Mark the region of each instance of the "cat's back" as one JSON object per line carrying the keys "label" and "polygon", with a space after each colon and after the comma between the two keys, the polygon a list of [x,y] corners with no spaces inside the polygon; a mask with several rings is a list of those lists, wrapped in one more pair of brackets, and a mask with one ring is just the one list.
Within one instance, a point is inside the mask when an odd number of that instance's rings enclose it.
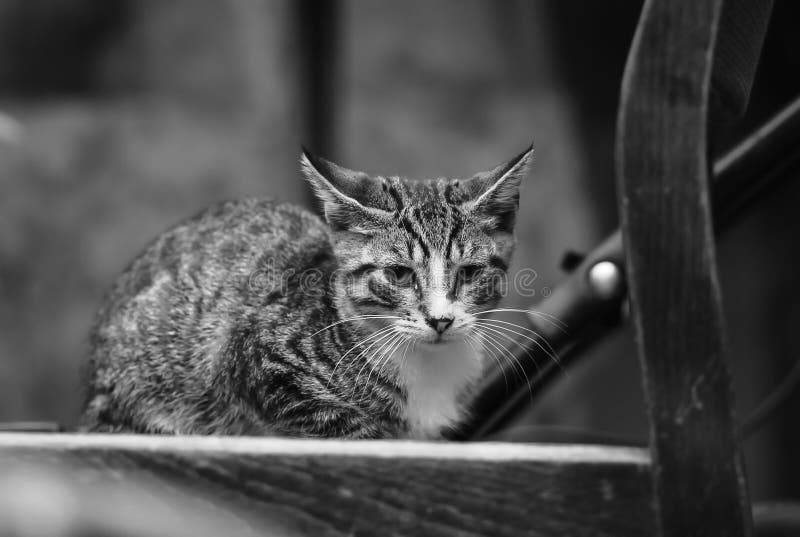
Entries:
{"label": "cat's back", "polygon": [[309,252],[327,251],[330,247],[327,227],[314,215],[299,207],[266,199],[245,199],[218,203],[165,232],[150,244],[145,250],[124,272],[113,291],[130,297],[148,286],[157,274],[166,273],[174,277],[189,276],[194,279],[203,278],[207,280],[256,267],[260,263],[269,263],[271,267],[285,269],[304,265],[304,259]]}
{"label": "cat's back", "polygon": [[163,287],[173,288],[176,298],[197,294],[221,297],[220,293],[225,289],[239,289],[243,291],[253,291],[255,286],[272,285],[271,278],[285,278],[287,274],[320,265],[320,258],[329,257],[330,245],[327,227],[314,215],[299,207],[266,199],[245,199],[218,203],[161,234],[123,271],[106,298],[99,315],[99,321],[112,310],[131,302],[152,301],[156,305],[166,305],[156,296]]}
{"label": "cat's back", "polygon": [[246,199],[217,204],[161,234],[122,273],[101,305],[90,338],[89,399],[106,408],[109,394],[114,393],[115,404],[144,397],[161,399],[160,394],[179,393],[184,398],[205,399],[219,357],[239,324],[255,317],[277,322],[319,305],[294,285],[286,285],[305,272],[334,270],[328,227],[318,217],[294,205],[262,199]]}

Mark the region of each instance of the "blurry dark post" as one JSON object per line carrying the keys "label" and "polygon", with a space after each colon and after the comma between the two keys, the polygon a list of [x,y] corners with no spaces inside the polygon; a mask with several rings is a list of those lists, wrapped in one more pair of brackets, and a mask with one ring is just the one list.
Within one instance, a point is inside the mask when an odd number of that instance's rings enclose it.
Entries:
{"label": "blurry dark post", "polygon": [[710,208],[707,128],[713,52],[722,12],[722,0],[676,3],[665,0],[646,1],[627,62],[621,90],[616,147],[618,194],[632,315],[646,392],[658,536],[706,535],[752,536],[752,523],[746,479],[733,412],[733,398],[726,358],[726,343]]}
{"label": "blurry dark post", "polygon": [[298,69],[297,39],[294,22],[295,4],[292,0],[238,0],[230,3],[235,20],[244,69],[245,97],[243,127],[249,131],[256,162],[261,164],[255,171],[264,177],[264,195],[298,203],[306,203],[308,189],[298,175],[302,127],[297,117],[304,108],[297,75]]}
{"label": "blurry dark post", "polygon": [[337,151],[335,140],[336,107],[338,90],[338,84],[340,41],[340,2],[336,0],[298,0],[293,3],[294,34],[297,41],[298,79],[298,95],[301,107],[301,121],[300,132],[302,144],[315,153],[330,159],[335,159]]}

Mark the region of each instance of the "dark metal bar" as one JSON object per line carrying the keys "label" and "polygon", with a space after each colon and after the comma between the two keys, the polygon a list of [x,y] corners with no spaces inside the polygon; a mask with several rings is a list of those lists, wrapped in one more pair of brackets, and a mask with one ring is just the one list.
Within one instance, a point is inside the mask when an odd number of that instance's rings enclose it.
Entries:
{"label": "dark metal bar", "polygon": [[[782,109],[753,133],[716,160],[713,169],[712,198],[715,231],[720,234],[730,227],[746,209],[752,208],[763,195],[800,168],[800,97]],[[535,314],[528,316],[534,328],[546,339],[558,354],[561,365],[565,366],[579,356],[579,351],[609,332],[609,327],[619,323],[623,296],[599,296],[588,283],[588,271],[600,261],[609,261],[623,267],[623,253],[621,236],[618,229],[592,252],[550,296],[535,307],[536,311],[560,319],[567,327],[562,331]],[[484,382],[473,405],[473,418],[455,434],[453,438],[477,440],[500,429],[529,404],[559,375],[561,368],[549,358],[544,350],[534,346],[520,353],[518,358],[530,380],[530,388],[519,376],[512,366],[496,370]],[[534,362],[541,364],[538,370]]]}
{"label": "dark metal bar", "polygon": [[336,121],[336,103],[338,95],[341,6],[339,0],[298,0],[293,4],[295,25],[299,49],[299,89],[302,94],[303,136],[302,143],[316,153],[333,159],[336,155],[334,128]]}
{"label": "dark metal bar", "polygon": [[[338,154],[335,132],[339,94],[339,88],[341,21],[340,0],[296,0],[291,3],[294,35],[293,43],[297,48],[297,86],[299,110],[300,144],[329,159],[336,159]],[[309,206],[316,208],[318,201],[310,189],[306,189],[306,201]]]}
{"label": "dark metal bar", "polygon": [[717,160],[714,165],[714,181],[712,185],[712,199],[715,230],[719,232],[724,230],[737,220],[739,215],[747,209],[777,181],[787,176],[790,170],[795,168],[800,160],[800,98],[797,98],[782,109],[753,133]]}

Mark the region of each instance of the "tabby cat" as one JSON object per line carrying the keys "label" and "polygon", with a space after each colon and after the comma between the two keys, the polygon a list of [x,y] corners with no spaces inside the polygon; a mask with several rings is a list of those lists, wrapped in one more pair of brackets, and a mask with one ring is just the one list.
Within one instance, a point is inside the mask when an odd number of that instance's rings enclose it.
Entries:
{"label": "tabby cat", "polygon": [[495,307],[503,292],[507,268],[514,247],[513,232],[521,182],[533,158],[531,148],[511,161],[466,180],[440,179],[423,182],[351,171],[304,151],[301,160],[303,172],[322,203],[325,221],[294,205],[254,199],[217,204],[160,236],[122,273],[102,305],[92,332],[83,428],[90,431],[190,434],[285,435],[308,437],[380,438],[438,438],[464,420],[472,389],[485,371],[474,333],[476,314]]}

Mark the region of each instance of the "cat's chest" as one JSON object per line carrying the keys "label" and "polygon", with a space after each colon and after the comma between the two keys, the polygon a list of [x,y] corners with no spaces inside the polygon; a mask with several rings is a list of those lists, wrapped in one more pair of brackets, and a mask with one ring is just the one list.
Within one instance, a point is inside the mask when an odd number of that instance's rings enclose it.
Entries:
{"label": "cat's chest", "polygon": [[480,377],[482,370],[482,363],[480,358],[471,347],[462,342],[455,342],[447,345],[420,345],[416,351],[405,356],[400,362],[398,370],[400,382],[406,387],[407,399],[404,411],[409,428],[409,437],[416,439],[438,438],[443,427],[456,425],[463,417],[465,412],[463,392]]}

